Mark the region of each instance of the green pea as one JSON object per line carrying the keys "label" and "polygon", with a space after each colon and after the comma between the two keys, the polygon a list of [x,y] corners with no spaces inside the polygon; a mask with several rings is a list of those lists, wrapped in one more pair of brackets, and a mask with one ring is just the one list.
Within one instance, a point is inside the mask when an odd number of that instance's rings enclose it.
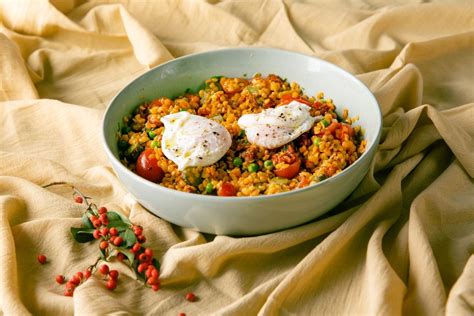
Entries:
{"label": "green pea", "polygon": [[153,140],[156,136],[156,133],[155,135],[154,131],[151,130],[149,131],[148,132],[149,139]]}
{"label": "green pea", "polygon": [[124,134],[128,134],[131,130],[132,129],[128,126],[123,126],[121,129],[121,133]]}
{"label": "green pea", "polygon": [[242,158],[240,157],[235,157],[233,160],[233,165],[237,167],[238,167],[242,166],[243,162]]}
{"label": "green pea", "polygon": [[271,169],[273,168],[273,164],[271,160],[266,160],[264,163],[264,167],[267,169]]}
{"label": "green pea", "polygon": [[330,126],[329,125],[330,123],[326,120],[324,119],[321,121],[324,127]]}
{"label": "green pea", "polygon": [[158,140],[153,140],[151,144],[150,143],[150,147],[154,149],[155,148],[160,148],[161,146],[160,142],[156,141]]}
{"label": "green pea", "polygon": [[210,182],[206,185],[205,190],[205,191],[208,195],[209,194],[213,193],[214,189],[214,188],[211,182]]}
{"label": "green pea", "polygon": [[319,137],[315,137],[313,141],[313,143],[314,145],[319,147],[320,141]]}
{"label": "green pea", "polygon": [[249,172],[256,172],[260,169],[259,168],[258,164],[254,163],[250,163],[252,164],[249,164],[248,169]]}

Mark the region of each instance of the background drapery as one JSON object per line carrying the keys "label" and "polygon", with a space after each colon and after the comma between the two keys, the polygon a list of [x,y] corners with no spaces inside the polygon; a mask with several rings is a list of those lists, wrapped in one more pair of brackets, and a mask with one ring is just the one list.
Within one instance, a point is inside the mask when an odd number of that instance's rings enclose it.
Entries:
{"label": "background drapery", "polygon": [[[176,315],[181,311],[191,315],[443,315],[470,315],[474,314],[474,2],[470,1],[323,1],[270,0],[266,1],[80,1],[0,0],[0,311],[7,315],[37,314],[92,314],[118,313]],[[326,215],[299,227],[261,236],[247,237],[210,236],[177,227],[148,213],[124,189],[115,176],[102,149],[100,130],[102,114],[109,101],[126,83],[151,68],[179,56],[221,48],[246,46],[273,47],[314,55],[343,67],[361,79],[375,94],[383,114],[383,136],[370,172],[349,199]],[[119,262],[111,265],[122,273],[117,290],[107,291],[98,274],[78,288],[72,298],[62,296],[63,288],[54,282],[55,274],[73,274],[94,262],[98,247],[74,243],[68,227],[80,225],[81,208],[71,200],[71,191],[64,187],[41,188],[45,184],[57,181],[71,182],[99,204],[121,211],[146,229],[147,241],[161,263],[162,290],[155,293],[143,287]],[[201,299],[193,304],[183,300],[186,292],[195,292]],[[38,253],[45,253],[51,262],[42,266],[35,261]]]}

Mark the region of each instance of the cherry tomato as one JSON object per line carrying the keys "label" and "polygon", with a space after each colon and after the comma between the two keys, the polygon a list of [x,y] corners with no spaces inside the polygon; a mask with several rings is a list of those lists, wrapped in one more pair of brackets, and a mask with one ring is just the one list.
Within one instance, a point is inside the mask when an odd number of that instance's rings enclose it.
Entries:
{"label": "cherry tomato", "polygon": [[236,196],[237,192],[237,190],[234,186],[234,185],[229,182],[224,182],[221,187],[217,192],[219,196]]}
{"label": "cherry tomato", "polygon": [[312,106],[312,103],[307,100],[304,99],[299,97],[297,98],[292,97],[292,95],[290,94],[286,94],[282,96],[280,100],[281,104],[288,104],[292,101],[297,101],[301,103],[305,104],[309,106]]}
{"label": "cherry tomato", "polygon": [[326,128],[326,132],[329,133],[333,134],[336,130],[336,129],[340,128],[340,126],[341,124],[337,122],[333,122]]}
{"label": "cherry tomato", "polygon": [[155,154],[154,149],[145,149],[140,155],[137,160],[136,167],[136,173],[142,177],[148,180],[153,182],[157,182],[161,181],[164,176],[164,172],[162,168],[157,165],[157,160],[154,156],[150,156]]}
{"label": "cherry tomato", "polygon": [[288,167],[280,169],[276,169],[274,172],[276,176],[277,175],[279,177],[290,179],[296,176],[299,172],[300,167],[301,163],[301,160],[298,159],[293,163],[288,166]]}

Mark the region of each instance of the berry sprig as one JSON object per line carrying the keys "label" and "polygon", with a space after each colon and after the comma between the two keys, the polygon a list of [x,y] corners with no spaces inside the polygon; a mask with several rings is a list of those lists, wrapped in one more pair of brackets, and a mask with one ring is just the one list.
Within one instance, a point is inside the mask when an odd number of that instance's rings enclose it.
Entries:
{"label": "berry sprig", "polygon": [[137,279],[141,280],[154,291],[158,291],[160,288],[159,262],[153,258],[153,253],[152,249],[144,247],[146,240],[142,227],[134,224],[127,218],[118,212],[110,211],[104,206],[98,207],[93,203],[89,202],[91,198],[84,195],[75,186],[62,182],[57,182],[44,186],[45,188],[55,185],[66,185],[71,187],[73,191],[73,198],[76,203],[82,204],[87,208],[82,216],[82,223],[81,227],[70,227],[73,238],[80,243],[85,243],[98,241],[99,249],[99,255],[94,264],[88,267],[84,272],[80,271],[75,273],[67,282],[65,277],[61,275],[56,276],[56,282],[59,284],[66,282],[64,295],[69,296],[73,296],[74,290],[98,270],[105,277],[106,287],[110,290],[114,290],[117,286],[117,282],[119,275],[118,270],[110,270],[108,265],[104,263],[99,266],[100,262],[108,262],[115,259],[127,265],[136,273]]}

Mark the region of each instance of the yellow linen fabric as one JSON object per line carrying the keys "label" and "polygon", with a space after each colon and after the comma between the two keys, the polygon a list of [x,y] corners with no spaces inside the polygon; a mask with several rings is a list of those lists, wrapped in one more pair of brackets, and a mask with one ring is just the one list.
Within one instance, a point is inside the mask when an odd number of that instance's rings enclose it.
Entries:
{"label": "yellow linen fabric", "polygon": [[[474,7],[473,1],[339,1],[210,1],[65,1],[1,0],[0,13],[0,313],[7,315],[90,315],[112,313],[120,314],[195,315],[474,315]],[[375,93],[384,116],[382,137],[373,166],[351,197],[326,215],[300,227],[261,236],[240,238],[205,235],[172,225],[144,210],[119,183],[105,156],[100,140],[101,117],[108,102],[130,80],[159,64],[185,54],[239,46],[266,46],[301,52],[328,60],[357,75]],[[54,181],[71,182],[100,205],[121,211],[146,229],[147,241],[161,263],[162,290],[155,293],[135,280],[127,268],[116,262],[111,265],[122,273],[117,290],[108,292],[98,274],[80,286],[72,298],[62,296],[64,288],[53,281],[57,273],[69,275],[94,263],[98,247],[73,242],[68,227],[80,225],[81,207],[74,203],[67,187],[41,188]],[[195,292],[201,299],[193,304],[183,300],[186,292]],[[42,266],[35,261],[38,253],[45,253],[51,262]]]}

